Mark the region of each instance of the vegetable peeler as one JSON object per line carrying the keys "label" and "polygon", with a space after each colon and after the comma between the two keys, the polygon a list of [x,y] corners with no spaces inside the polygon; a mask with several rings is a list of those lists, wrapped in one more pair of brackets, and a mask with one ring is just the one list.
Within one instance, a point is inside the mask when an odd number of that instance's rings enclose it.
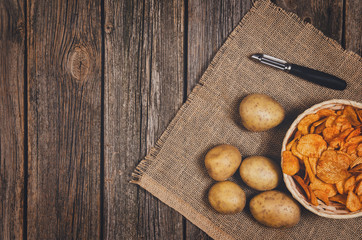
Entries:
{"label": "vegetable peeler", "polygon": [[265,54],[261,54],[252,54],[251,58],[259,61],[264,64],[268,65],[287,72],[291,74],[322,86],[337,90],[343,90],[346,88],[347,84],[345,81],[333,75],[313,69],[288,62]]}

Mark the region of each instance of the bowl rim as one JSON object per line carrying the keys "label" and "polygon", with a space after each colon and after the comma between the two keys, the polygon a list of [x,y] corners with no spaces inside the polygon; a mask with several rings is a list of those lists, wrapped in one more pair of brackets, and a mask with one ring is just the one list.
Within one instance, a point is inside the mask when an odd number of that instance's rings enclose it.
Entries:
{"label": "bowl rim", "polygon": [[[299,191],[297,186],[292,176],[283,173],[283,180],[288,190],[291,194],[295,200],[296,200],[304,207],[308,210],[317,215],[328,218],[339,219],[343,219],[354,218],[362,216],[362,210],[354,212],[349,212],[346,210],[338,210],[332,206],[328,206],[318,199],[319,205],[315,206],[311,204],[306,200],[304,195]],[[295,132],[298,124],[306,115],[314,113],[321,109],[325,109],[325,108],[337,110],[338,109],[345,105],[349,105],[360,108],[362,109],[362,103],[350,100],[342,99],[333,99],[324,101],[317,104],[313,105],[304,111],[300,114],[296,118],[292,123],[288,129],[285,135],[282,143],[281,156],[281,166],[283,162],[283,151],[285,151],[288,142]]]}

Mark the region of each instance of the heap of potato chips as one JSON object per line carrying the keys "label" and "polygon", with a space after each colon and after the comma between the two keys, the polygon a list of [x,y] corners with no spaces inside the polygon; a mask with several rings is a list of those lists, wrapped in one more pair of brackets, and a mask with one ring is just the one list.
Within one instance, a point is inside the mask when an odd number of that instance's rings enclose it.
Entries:
{"label": "heap of potato chips", "polygon": [[327,205],[331,205],[331,202],[343,204],[344,208],[352,212],[360,210],[362,205],[362,109],[358,109],[346,104],[343,109],[339,110],[323,109],[313,114],[309,114],[300,121],[293,139],[287,144],[286,149],[282,154],[283,159],[282,168],[284,173],[292,176],[304,191],[307,201],[314,205],[318,205],[318,198]]}

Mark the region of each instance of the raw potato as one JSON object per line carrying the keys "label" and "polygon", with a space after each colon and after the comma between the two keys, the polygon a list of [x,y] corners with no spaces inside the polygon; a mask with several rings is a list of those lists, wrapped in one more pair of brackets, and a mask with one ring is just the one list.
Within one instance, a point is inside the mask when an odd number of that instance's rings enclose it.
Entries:
{"label": "raw potato", "polygon": [[272,160],[266,157],[260,156],[252,156],[243,160],[240,167],[240,175],[243,181],[250,187],[260,191],[271,190],[278,186],[281,180],[281,171],[279,166]]}
{"label": "raw potato", "polygon": [[224,181],[230,177],[236,172],[240,165],[242,156],[237,148],[231,145],[223,144],[213,148],[206,154],[205,159],[205,166],[207,170],[210,177],[217,181]]}
{"label": "raw potato", "polygon": [[250,210],[254,218],[260,223],[269,227],[279,228],[282,227],[291,227],[295,225],[299,222],[301,213],[299,205],[291,198],[285,194],[278,191],[273,190],[260,193],[250,200]]}
{"label": "raw potato", "polygon": [[243,210],[245,206],[246,200],[245,194],[243,190],[237,184],[230,181],[225,181],[223,182],[219,182],[213,185],[209,191],[208,198],[211,206],[218,212],[224,214],[232,214],[237,213]]}
{"label": "raw potato", "polygon": [[261,131],[265,131],[274,127],[278,125],[283,121],[285,114],[283,107],[276,101],[272,98],[267,95],[263,94],[252,94],[247,96],[241,101],[240,105],[239,110],[241,121],[245,128],[251,131],[257,132]]}

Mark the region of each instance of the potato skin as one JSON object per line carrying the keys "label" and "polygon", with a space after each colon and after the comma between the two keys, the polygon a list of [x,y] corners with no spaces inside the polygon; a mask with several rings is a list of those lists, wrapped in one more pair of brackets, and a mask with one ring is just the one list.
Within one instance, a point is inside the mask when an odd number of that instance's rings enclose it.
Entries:
{"label": "potato skin", "polygon": [[211,187],[208,194],[208,199],[211,206],[218,212],[224,214],[232,214],[240,212],[244,209],[246,201],[246,197],[244,192],[239,185],[233,182],[229,181],[224,181],[222,182],[218,182]]}
{"label": "potato skin", "polygon": [[291,227],[295,225],[299,222],[300,218],[301,211],[299,206],[292,198],[285,194],[281,192],[274,190],[262,192],[251,199],[249,206],[252,214],[255,219],[260,223],[266,226],[271,227],[277,228],[286,227]]}
{"label": "potato skin", "polygon": [[240,165],[242,156],[237,148],[231,145],[223,144],[224,145],[219,145],[213,148],[206,154],[205,159],[205,166],[207,170],[210,177],[217,181],[223,181],[227,179],[233,175],[238,169]]}
{"label": "potato skin", "polygon": [[254,132],[265,131],[270,129],[280,124],[283,120],[285,116],[285,111],[279,103],[269,96],[264,94],[252,94],[247,96],[241,101],[239,109],[242,125],[247,129]]}
{"label": "potato skin", "polygon": [[242,179],[248,186],[254,189],[261,191],[269,190],[273,189],[277,187],[281,181],[281,176],[282,176],[280,167],[272,160],[266,157],[260,156],[252,156],[243,160],[240,166],[239,172]]}

